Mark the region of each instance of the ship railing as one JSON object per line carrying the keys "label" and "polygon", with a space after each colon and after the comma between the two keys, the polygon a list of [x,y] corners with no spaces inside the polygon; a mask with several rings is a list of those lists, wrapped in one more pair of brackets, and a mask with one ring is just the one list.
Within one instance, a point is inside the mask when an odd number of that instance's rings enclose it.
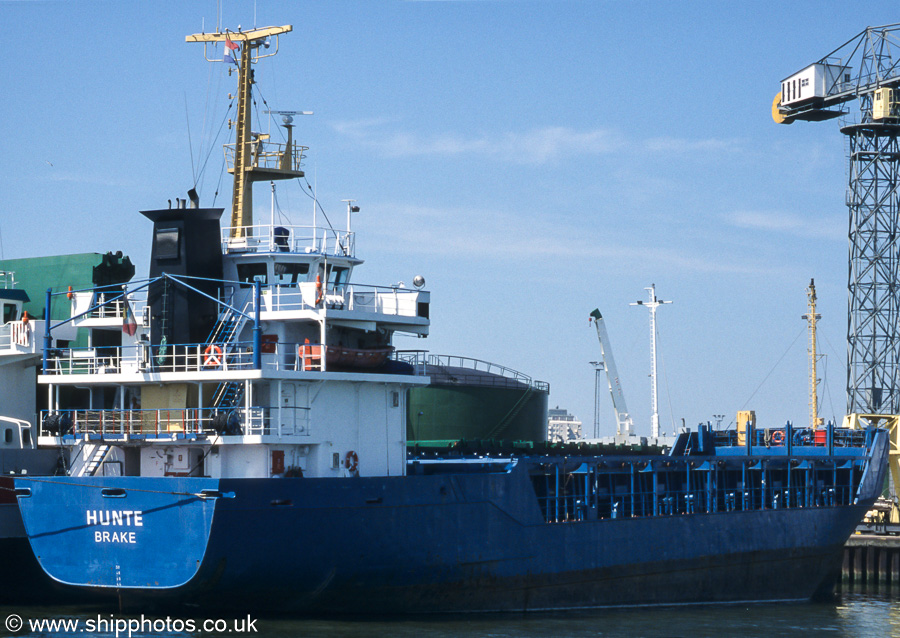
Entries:
{"label": "ship railing", "polygon": [[15,273],[12,271],[6,271],[0,270],[0,289],[13,289],[17,288],[17,284],[15,278]]}
{"label": "ship railing", "polygon": [[355,232],[309,225],[262,225],[222,227],[222,252],[252,252],[277,253],[321,254],[327,256],[336,256],[353,257],[355,253]]}
{"label": "ship railing", "polygon": [[[827,445],[827,428],[823,426],[818,428],[791,428],[793,446],[798,447],[806,446],[823,447]],[[754,428],[752,432],[752,443],[754,447],[782,447],[786,445],[787,427],[778,428]],[[834,448],[864,448],[867,442],[865,430],[833,427]],[[741,447],[747,445],[742,432],[731,429],[713,431],[716,447]]]}
{"label": "ship railing", "polygon": [[[501,365],[477,359],[462,356],[433,354],[428,356],[428,366],[435,372],[449,368],[460,368],[480,372],[486,372],[541,391],[549,391],[549,383],[542,381],[538,381],[523,373]],[[463,383],[476,382],[492,383],[474,375],[466,375],[465,380],[455,370],[452,376]]]}
{"label": "ship railing", "polygon": [[619,471],[584,467],[566,473],[553,466],[531,476],[538,504],[547,522],[555,523],[597,519],[660,516],[680,516],[704,513],[843,506],[853,504],[864,466],[863,462],[846,460],[836,463],[808,463],[802,466],[768,467],[758,459],[749,458],[741,462],[745,467],[732,465],[726,471],[706,463],[693,468],[688,464],[669,471],[648,470],[646,462],[622,463]]}
{"label": "ship railing", "polygon": [[169,439],[245,435],[310,436],[309,408],[295,407],[272,407],[255,406],[248,408],[119,409],[88,410],[80,409],[51,411],[45,410],[41,412],[39,434],[46,437],[71,437],[75,440],[96,438],[171,438]]}
{"label": "ship railing", "polygon": [[37,352],[39,342],[43,335],[44,321],[23,321],[19,320],[6,323],[0,327],[0,353],[11,354],[31,354]]}
{"label": "ship railing", "polygon": [[322,308],[381,314],[391,316],[420,317],[427,318],[427,312],[420,304],[430,302],[430,293],[425,291],[361,284],[347,284],[328,288],[320,302],[316,303],[319,295],[314,282],[302,282],[295,285],[270,285],[262,288],[262,310],[271,312],[298,311],[308,310],[316,311]]}
{"label": "ship railing", "polygon": [[[318,372],[328,369],[328,364],[325,360],[328,356],[328,346],[324,346],[320,343],[264,342],[262,344],[262,365],[264,369],[273,370],[298,372]],[[424,351],[395,351],[386,355],[388,359],[408,365],[408,374],[415,376],[424,376],[427,374],[424,364],[428,354]],[[359,371],[378,373],[380,366],[371,368],[359,367]],[[348,368],[354,368],[352,363],[342,365],[341,370],[346,372]]]}
{"label": "ship railing", "polygon": [[74,316],[86,313],[84,318],[123,318],[126,314],[126,305],[136,316],[140,316],[147,303],[147,292],[145,290],[122,297],[122,291],[85,292],[73,293],[72,302],[72,315]]}
{"label": "ship railing", "polygon": [[392,356],[392,359],[399,362],[413,367],[416,375],[427,376],[428,372],[428,363],[429,353],[425,350],[395,350]]}
{"label": "ship railing", "polygon": [[[302,169],[305,152],[310,149],[293,141],[289,147],[287,143],[273,142],[268,139],[256,138],[249,142],[250,156],[249,169],[260,169],[276,171],[298,171]],[[224,144],[225,161],[229,172],[234,171],[236,143]]]}
{"label": "ship railing", "polygon": [[135,346],[80,348],[56,348],[48,351],[46,374],[109,374],[159,372],[199,372],[247,370],[253,368],[252,342],[234,342],[231,348],[226,349],[226,344],[142,344]]}
{"label": "ship railing", "polygon": [[[224,343],[178,344],[142,344],[135,346],[49,349],[46,375],[116,374],[179,372],[186,373],[239,371],[253,369],[253,342],[234,342],[228,349]],[[264,370],[303,372],[328,370],[324,358],[326,347],[319,343],[274,342],[263,340],[261,346],[261,363]],[[411,362],[409,356],[394,352],[390,355],[391,359],[413,364],[410,374],[421,376],[426,374],[423,364],[424,353],[416,355]],[[3,327],[0,331],[0,351],[3,344]],[[32,345],[39,340],[32,337]]]}

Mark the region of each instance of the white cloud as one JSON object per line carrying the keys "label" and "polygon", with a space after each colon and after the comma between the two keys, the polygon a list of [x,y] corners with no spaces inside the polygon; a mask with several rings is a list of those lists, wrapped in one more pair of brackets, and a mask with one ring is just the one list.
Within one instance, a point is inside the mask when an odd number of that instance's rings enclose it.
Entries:
{"label": "white cloud", "polygon": [[573,156],[636,152],[641,153],[649,152],[668,155],[704,152],[733,152],[738,146],[738,141],[727,139],[696,139],[664,137],[633,141],[626,140],[618,131],[600,127],[583,130],[562,126],[550,126],[518,132],[514,131],[469,136],[452,133],[424,135],[408,132],[391,132],[386,130],[393,122],[383,117],[365,120],[339,122],[332,125],[338,133],[352,137],[358,142],[376,148],[387,157],[395,157],[478,155],[512,163],[538,165]]}
{"label": "white cloud", "polygon": [[699,152],[733,152],[737,150],[740,144],[738,140],[713,138],[701,139],[676,138],[671,137],[661,137],[647,139],[644,145],[647,151],[668,154],[679,154]]}
{"label": "white cloud", "polygon": [[502,260],[509,263],[524,261],[540,264],[544,259],[562,262],[571,259],[582,263],[587,260],[629,268],[638,263],[645,267],[700,272],[755,273],[772,274],[781,272],[781,267],[756,261],[746,263],[705,256],[688,247],[656,246],[643,239],[621,234],[598,233],[557,221],[531,218],[523,219],[521,215],[498,210],[457,207],[441,208],[400,204],[382,207],[372,212],[374,218],[393,221],[379,226],[375,231],[384,241],[405,246],[407,251],[458,258],[464,256],[479,261]]}
{"label": "white cloud", "polygon": [[823,217],[817,217],[813,219],[795,214],[773,211],[736,211],[725,216],[728,223],[738,228],[806,237],[833,239],[841,239],[846,237],[846,219],[835,215]]}
{"label": "white cloud", "polygon": [[378,149],[388,157],[480,155],[519,164],[542,164],[566,155],[600,154],[619,150],[622,146],[614,134],[604,129],[580,131],[565,127],[545,127],[520,133],[510,132],[494,135],[485,134],[467,137],[450,133],[445,133],[422,136],[407,132],[381,133],[386,120],[367,120],[354,122],[340,122],[333,127],[339,133],[353,137],[358,141]]}

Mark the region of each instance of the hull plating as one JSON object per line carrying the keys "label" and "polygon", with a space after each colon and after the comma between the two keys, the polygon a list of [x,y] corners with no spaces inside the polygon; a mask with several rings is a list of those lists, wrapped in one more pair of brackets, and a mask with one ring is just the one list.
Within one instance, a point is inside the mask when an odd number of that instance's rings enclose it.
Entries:
{"label": "hull plating", "polygon": [[[85,511],[102,507],[87,498],[71,521],[60,520],[56,505],[70,493],[100,493],[77,485],[97,479],[71,479],[47,484],[22,501],[26,527],[42,567],[55,579],[101,595],[120,595],[126,602],[195,603],[208,608],[272,609],[277,611],[386,613],[560,609],[564,608],[809,599],[818,591],[829,588],[839,570],[842,546],[867,505],[727,512],[556,523],[545,523],[524,470],[507,474],[415,476],[393,478],[321,479],[226,479],[173,489],[169,479],[168,496],[159,493],[152,479],[105,478],[103,487],[123,490],[130,510],[145,512],[137,542],[126,547],[95,542],[98,526],[85,526]],[[227,496],[209,499],[190,498],[203,487]],[[66,552],[46,553],[49,545],[65,546]],[[169,575],[172,560],[179,562],[174,576]]]}

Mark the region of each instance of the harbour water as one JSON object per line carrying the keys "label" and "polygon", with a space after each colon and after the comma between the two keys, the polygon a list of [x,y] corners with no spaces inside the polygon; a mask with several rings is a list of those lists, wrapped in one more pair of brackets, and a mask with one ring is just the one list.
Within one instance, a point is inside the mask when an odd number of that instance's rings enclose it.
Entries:
{"label": "harbour water", "polygon": [[0,608],[0,618],[5,619],[0,635],[9,637],[82,636],[161,638],[192,636],[234,636],[334,638],[366,637],[501,638],[572,638],[591,637],[666,638],[827,636],[837,638],[900,637],[900,587],[887,585],[853,586],[845,585],[833,601],[807,604],[772,604],[594,611],[520,615],[515,614],[424,617],[420,618],[304,619],[239,614],[235,617],[190,617],[190,613],[164,615],[116,614],[107,609],[80,609],[45,607]]}

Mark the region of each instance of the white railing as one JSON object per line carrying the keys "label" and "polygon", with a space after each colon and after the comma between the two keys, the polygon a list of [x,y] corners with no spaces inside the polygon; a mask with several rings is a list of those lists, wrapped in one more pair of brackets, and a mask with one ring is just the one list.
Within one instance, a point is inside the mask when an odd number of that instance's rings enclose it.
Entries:
{"label": "white railing", "polygon": [[15,279],[15,273],[12,271],[4,271],[0,270],[0,289],[13,289],[17,287]]}
{"label": "white railing", "polygon": [[344,285],[329,289],[319,305],[315,304],[317,292],[313,282],[304,282],[296,286],[266,286],[262,292],[263,311],[286,311],[317,310],[323,306],[329,309],[355,311],[382,314],[390,316],[401,316],[418,317],[419,301],[426,302],[430,300],[430,292],[400,288],[353,284]]}
{"label": "white railing", "polygon": [[252,369],[253,363],[252,344],[238,341],[230,351],[225,344],[151,345],[116,347],[52,349],[48,352],[46,374],[114,374],[130,372],[173,372],[228,371]]}
{"label": "white railing", "polygon": [[350,231],[313,226],[269,225],[222,227],[222,252],[256,252],[317,253],[340,256],[355,256],[355,233]]}
{"label": "white railing", "polygon": [[[202,344],[154,346],[148,345],[117,347],[52,349],[48,351],[46,375],[114,374],[178,372],[210,372],[253,370],[253,350],[251,342],[237,342],[232,350],[227,351],[224,344]],[[328,368],[323,357],[329,349],[318,343],[262,342],[261,347],[261,369],[271,371],[318,372]],[[421,350],[416,352],[412,361],[408,352],[394,352],[389,359],[414,364],[414,375],[425,375]]]}
{"label": "white railing", "polygon": [[[138,410],[64,410],[56,412],[45,411],[41,412],[40,435],[53,437],[70,435],[77,440],[101,437],[119,438],[123,437],[144,438],[195,438],[199,435],[209,438],[224,435],[254,435],[309,436],[309,409],[301,407],[252,407],[248,408],[201,408]],[[286,423],[273,422],[273,417],[284,419]]]}
{"label": "white railing", "polygon": [[79,317],[73,321],[76,325],[86,320],[95,319],[104,319],[119,320],[124,319],[126,299],[134,319],[139,323],[142,319],[147,302],[147,291],[143,290],[133,293],[129,293],[126,297],[122,297],[122,291],[115,291],[107,290],[102,292],[86,291],[73,292],[71,299],[71,317]]}
{"label": "white railing", "polygon": [[[0,326],[0,352],[8,351],[7,354],[29,354],[37,351],[37,342],[43,335],[43,329],[37,334],[34,321],[25,322],[21,321],[14,321]],[[43,321],[37,323],[42,328]]]}

